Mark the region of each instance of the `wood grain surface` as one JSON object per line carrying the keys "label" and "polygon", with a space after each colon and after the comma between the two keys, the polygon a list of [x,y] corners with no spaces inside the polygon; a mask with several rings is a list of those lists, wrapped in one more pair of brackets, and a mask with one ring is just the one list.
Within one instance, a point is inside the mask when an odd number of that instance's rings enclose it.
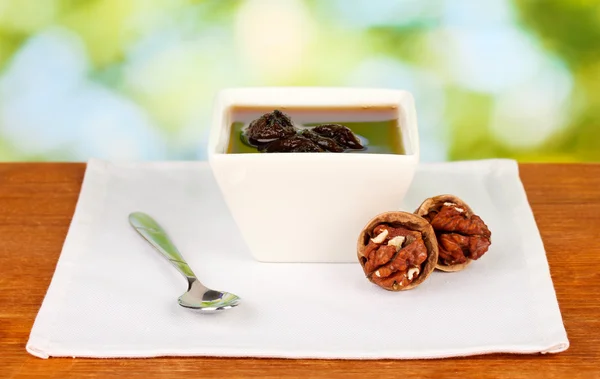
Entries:
{"label": "wood grain surface", "polygon": [[60,164],[42,163],[0,163],[0,378],[26,378],[49,377],[61,378],[162,377],[223,377],[380,378],[459,378],[600,378],[600,275],[598,269],[600,251],[600,164],[520,164],[521,176],[545,245],[556,291],[571,346],[566,352],[552,355],[514,355],[500,354],[454,359],[398,361],[391,360],[364,361],[198,358],[123,359],[89,359],[55,358],[44,360],[29,355],[25,348],[32,325],[51,279],[74,211],[85,169],[85,164],[69,163]]}

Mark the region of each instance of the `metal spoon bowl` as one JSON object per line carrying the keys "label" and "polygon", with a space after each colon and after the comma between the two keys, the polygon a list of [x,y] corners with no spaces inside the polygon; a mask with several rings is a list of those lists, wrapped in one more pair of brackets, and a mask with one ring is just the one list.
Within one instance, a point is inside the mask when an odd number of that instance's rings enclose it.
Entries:
{"label": "metal spoon bowl", "polygon": [[196,276],[170,239],[164,229],[150,216],[141,212],[134,212],[129,215],[129,221],[133,228],[159,252],[170,261],[175,268],[187,279],[188,285],[188,290],[177,299],[180,306],[187,308],[195,309],[206,312],[212,312],[231,308],[239,305],[241,299],[237,296],[231,293],[213,290],[203,285]]}

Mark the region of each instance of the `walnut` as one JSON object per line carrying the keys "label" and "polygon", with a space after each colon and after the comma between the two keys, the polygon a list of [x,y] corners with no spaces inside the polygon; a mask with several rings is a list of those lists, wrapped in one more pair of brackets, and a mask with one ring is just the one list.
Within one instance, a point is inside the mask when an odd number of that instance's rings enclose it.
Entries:
{"label": "walnut", "polygon": [[431,225],[435,231],[439,248],[439,254],[436,268],[443,271],[458,271],[467,267],[471,262],[480,258],[486,253],[491,243],[491,232],[481,218],[475,214],[471,208],[461,199],[452,195],[440,195],[425,200],[414,213],[426,219]]}
{"label": "walnut", "polygon": [[434,269],[438,258],[438,246],[432,226],[423,218],[411,213],[398,211],[379,214],[367,223],[359,235],[357,246],[357,253],[358,259],[368,280],[386,290],[395,291],[409,290],[421,284],[431,273]]}

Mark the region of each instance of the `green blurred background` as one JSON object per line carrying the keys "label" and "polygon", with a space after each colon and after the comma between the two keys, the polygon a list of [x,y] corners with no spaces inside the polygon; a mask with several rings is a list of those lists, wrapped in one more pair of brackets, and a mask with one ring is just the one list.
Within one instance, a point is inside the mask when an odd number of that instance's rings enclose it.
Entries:
{"label": "green blurred background", "polygon": [[156,160],[204,159],[213,96],[219,89],[228,87],[296,85],[385,87],[407,89],[415,94],[421,137],[423,162],[504,157],[527,161],[600,161],[600,6],[598,0],[558,1],[493,0],[483,1],[291,0],[0,0],[0,161],[83,161],[89,158]]}

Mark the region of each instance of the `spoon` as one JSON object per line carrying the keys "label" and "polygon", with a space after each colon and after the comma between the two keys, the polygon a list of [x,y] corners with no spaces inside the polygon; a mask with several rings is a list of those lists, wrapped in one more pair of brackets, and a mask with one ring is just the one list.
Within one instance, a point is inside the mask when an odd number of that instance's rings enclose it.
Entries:
{"label": "spoon", "polygon": [[188,290],[178,298],[178,303],[183,307],[209,312],[231,308],[237,306],[241,299],[237,296],[231,293],[212,290],[202,284],[193,272],[188,264],[172,242],[163,228],[150,216],[141,212],[134,212],[129,215],[129,222],[139,234],[143,237],[159,252],[169,260],[188,281]]}

